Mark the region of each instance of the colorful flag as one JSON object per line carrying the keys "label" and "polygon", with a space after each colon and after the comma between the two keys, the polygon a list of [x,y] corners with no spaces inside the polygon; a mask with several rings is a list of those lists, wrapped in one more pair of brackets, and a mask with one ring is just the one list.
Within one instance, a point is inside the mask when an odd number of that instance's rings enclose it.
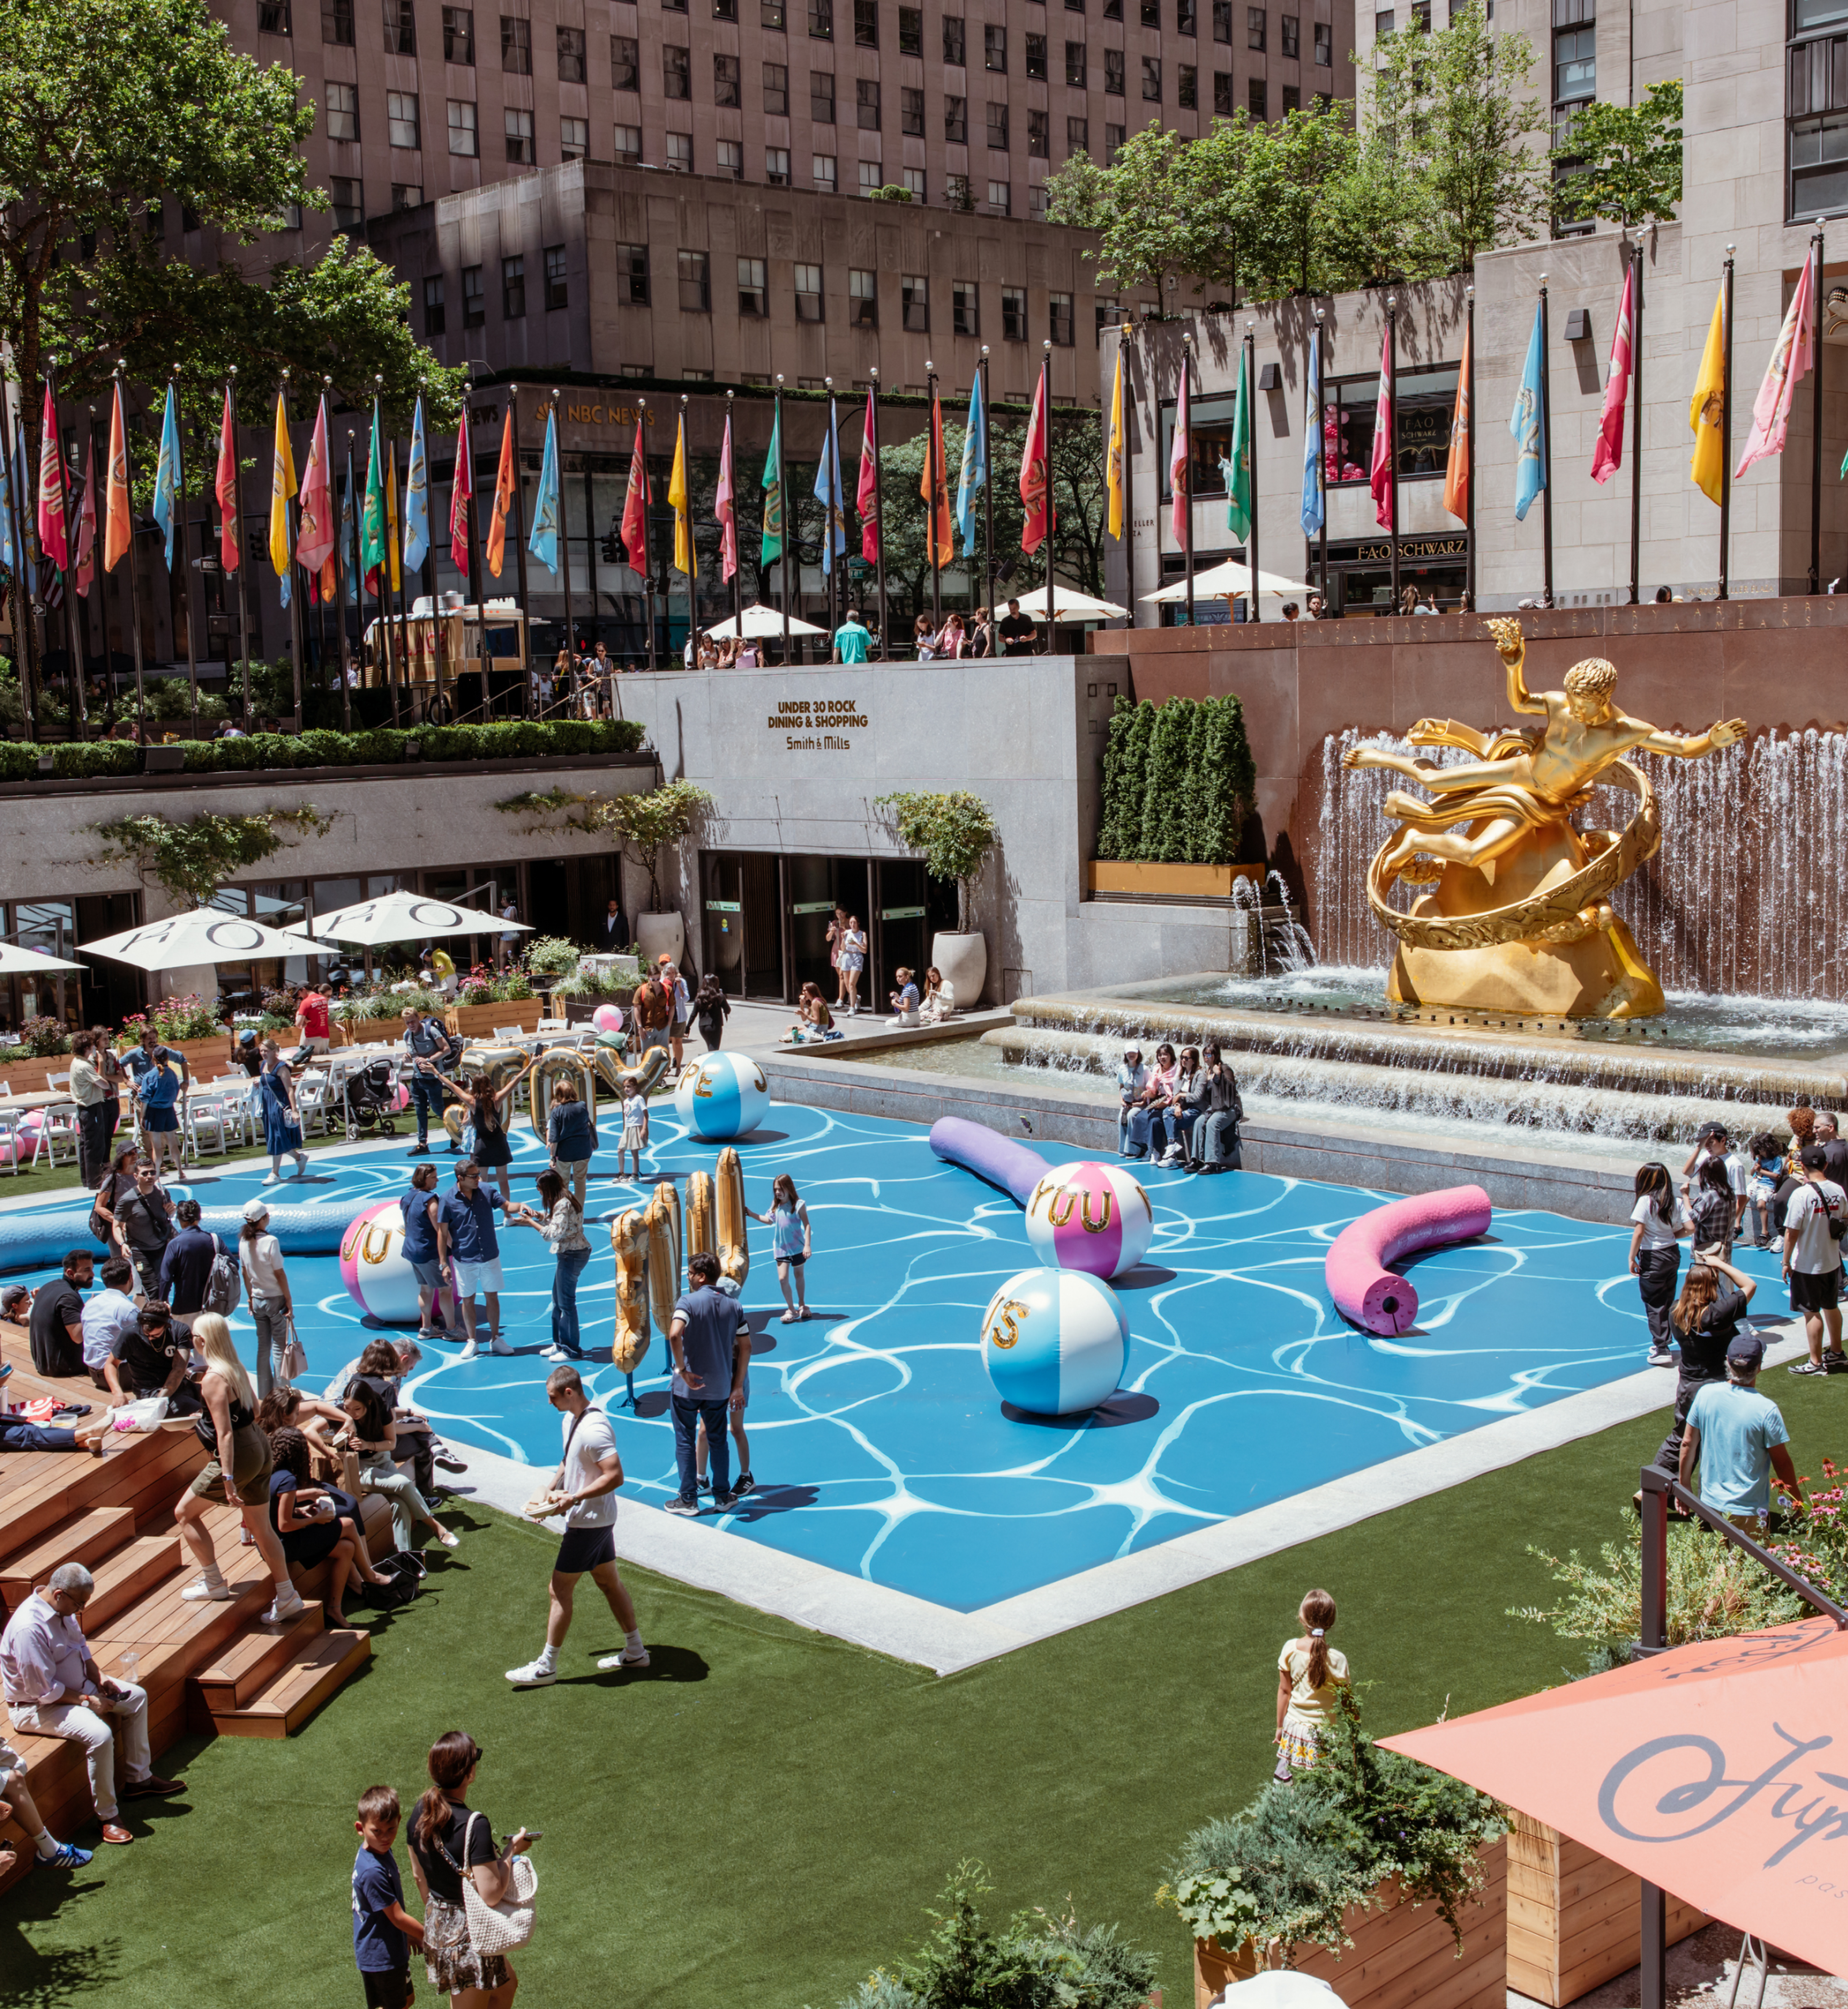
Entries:
{"label": "colorful flag", "polygon": [[1635,268],[1633,258],[1627,267],[1614,331],[1598,435],[1591,471],[1592,480],[1602,485],[1620,466],[1627,403],[1633,363],[1633,292]]}
{"label": "colorful flag", "polygon": [[1056,533],[1057,516],[1050,477],[1050,411],[1046,373],[1043,365],[1035,395],[1018,484],[1025,513],[1021,543],[1023,551],[1032,555],[1049,536]]}
{"label": "colorful flag", "polygon": [[1535,498],[1547,484],[1548,452],[1542,397],[1545,359],[1542,331],[1542,307],[1537,303],[1519,392],[1510,417],[1508,428],[1517,445],[1515,512],[1517,521],[1524,519]]}
{"label": "colorful flag", "polygon": [[1253,518],[1252,417],[1251,406],[1251,369],[1241,360],[1236,390],[1232,430],[1225,476],[1228,528],[1241,543],[1249,537]]}
{"label": "colorful flag", "polygon": [[310,574],[319,577],[331,560],[337,533],[325,395],[319,401],[310,453],[301,484],[296,554],[297,561]]}
{"label": "colorful flag", "polygon": [[487,562],[490,575],[499,579],[504,562],[508,525],[517,490],[518,479],[514,447],[514,404],[510,398],[505,416],[487,544]]}
{"label": "colorful flag", "polygon": [[104,540],[104,570],[111,572],[130,549],[133,533],[124,395],[119,377],[114,383],[107,485],[107,501]]}
{"label": "colorful flag", "polygon": [[1375,505],[1375,521],[1379,527],[1390,530],[1393,523],[1395,477],[1393,452],[1394,386],[1393,379],[1392,330],[1390,323],[1382,344],[1369,473],[1369,489]]}
{"label": "colorful flag", "polygon": [[528,540],[528,553],[555,573],[560,570],[560,540],[561,501],[555,409],[548,406],[546,434],[531,530]]}
{"label": "colorful flag", "polygon": [[37,532],[41,553],[57,568],[63,570],[69,563],[65,480],[55,402],[48,378],[44,392],[37,501]]}
{"label": "colorful flag", "polygon": [[674,517],[673,566],[691,580],[696,577],[697,562],[692,533],[685,432],[685,416],[683,409],[678,417],[675,452],[670,474],[667,498]]}
{"label": "colorful flag", "polygon": [[1470,512],[1470,462],[1471,388],[1473,368],[1471,329],[1466,324],[1464,343],[1452,419],[1443,494],[1443,505],[1446,512],[1467,523]]}
{"label": "colorful flag", "polygon": [[78,593],[87,597],[95,575],[95,548],[97,516],[95,494],[94,433],[87,441],[82,491],[76,515],[75,546],[72,555],[73,583]]}
{"label": "colorful flag", "polygon": [[[1174,540],[1185,547],[1190,539],[1191,438],[1191,367],[1184,360],[1170,449],[1170,480],[1171,496],[1170,530]],[[1242,364],[1240,395],[1242,399]]]}
{"label": "colorful flag", "polygon": [[643,434],[644,415],[639,411],[620,530],[631,571],[639,579],[646,579],[649,574],[647,512],[651,500]]}
{"label": "colorful flag", "polygon": [[763,494],[760,565],[766,566],[782,554],[784,544],[784,512],[781,473],[781,409],[777,411],[760,484]]}
{"label": "colorful flag", "polygon": [[988,480],[988,445],[986,410],[982,395],[982,380],[979,370],[972,384],[963,445],[955,511],[965,558],[973,553],[975,544],[975,501]]}
{"label": "colorful flag", "polygon": [[844,491],[841,480],[835,404],[830,396],[829,417],[812,493],[824,508],[824,529],[821,547],[821,563],[823,576],[831,576],[836,561],[845,553],[846,544]]}
{"label": "colorful flag", "polygon": [[856,489],[856,508],[862,522],[862,557],[868,563],[877,564],[880,556],[880,525],[878,485],[878,463],[876,448],[876,409],[873,390],[869,388],[864,420],[862,448]]}
{"label": "colorful flag", "polygon": [[0,567],[10,578],[17,579],[20,570],[19,540],[14,512],[11,457],[7,447],[3,430],[0,430]]}
{"label": "colorful flag", "polygon": [[395,442],[388,442],[385,453],[384,501],[387,564],[391,587],[395,592],[401,592],[402,583],[400,562],[399,521]]}
{"label": "colorful flag", "polygon": [[1124,391],[1125,366],[1123,342],[1119,342],[1113,376],[1106,469],[1109,533],[1120,541],[1124,528],[1124,474],[1126,461]]}
{"label": "colorful flag", "polygon": [[1797,383],[1807,374],[1814,361],[1814,258],[1813,253],[1805,261],[1754,406],[1754,420],[1744,451],[1733,472],[1736,480],[1757,461],[1783,452],[1790,413]]}
{"label": "colorful flag", "polygon": [[[298,492],[285,395],[279,391],[276,402],[269,535],[269,551],[274,571],[279,578],[286,581],[290,570],[291,558],[288,502]],[[289,604],[286,591],[283,604]]]}
{"label": "colorful flag", "polygon": [[1716,506],[1722,499],[1724,473],[1722,429],[1729,392],[1726,370],[1726,289],[1723,278],[1715,304],[1689,411],[1689,425],[1696,438],[1690,462],[1690,480]]}
{"label": "colorful flag", "polygon": [[175,535],[179,516],[178,489],[182,472],[181,445],[179,429],[176,388],[170,381],[165,402],[160,445],[154,481],[151,514],[165,537],[165,563],[170,573],[174,570]]}
{"label": "colorful flag", "polygon": [[416,404],[406,475],[403,555],[404,569],[412,575],[421,572],[430,551],[429,466],[423,401],[420,394]]}
{"label": "colorful flag", "polygon": [[350,434],[342,501],[339,535],[341,560],[345,571],[348,590],[358,601],[361,575],[358,562],[356,484]]}
{"label": "colorful flag", "polygon": [[1304,414],[1304,452],[1300,514],[1301,526],[1306,538],[1315,539],[1322,532],[1326,522],[1325,461],[1322,451],[1323,417],[1322,384],[1322,335],[1319,326],[1312,335],[1305,377]]}
{"label": "colorful flag", "polygon": [[230,389],[227,387],[221,417],[219,449],[214,475],[214,494],[220,511],[220,559],[226,574],[235,572],[240,559],[236,448]]}
{"label": "colorful flag", "polygon": [[474,488],[469,415],[465,404],[459,420],[451,492],[450,519],[451,562],[467,584],[470,573],[469,506],[474,498]]}
{"label": "colorful flag", "polygon": [[952,525],[948,489],[940,396],[933,396],[927,437],[927,448],[918,491],[926,505],[926,562],[939,570],[953,559]]}
{"label": "colorful flag", "polygon": [[383,597],[388,538],[386,523],[382,427],[378,402],[375,399],[360,530],[360,555],[365,590]]}
{"label": "colorful flag", "polygon": [[721,578],[730,581],[738,572],[738,563],[733,470],[732,415],[728,408],[715,497],[714,518],[721,527]]}

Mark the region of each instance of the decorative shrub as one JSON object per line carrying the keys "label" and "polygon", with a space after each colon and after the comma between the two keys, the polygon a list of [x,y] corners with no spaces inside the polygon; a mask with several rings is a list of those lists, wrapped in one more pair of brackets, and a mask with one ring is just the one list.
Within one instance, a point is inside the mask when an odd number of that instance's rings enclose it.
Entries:
{"label": "decorative shrub", "polygon": [[1238,862],[1244,825],[1255,795],[1255,771],[1239,699],[1234,696],[1198,701],[1176,697],[1159,706],[1118,696],[1110,722],[1102,764],[1102,803],[1096,855],[1106,860],[1226,864]]}
{"label": "decorative shrub", "polygon": [[576,944],[566,938],[536,935],[529,943],[522,959],[526,969],[534,976],[568,977],[577,971],[581,954]]}
{"label": "decorative shrub", "polygon": [[19,1049],[21,1058],[48,1058],[69,1054],[72,1046],[69,1030],[59,1019],[41,1015],[25,1020],[19,1028]]}
{"label": "decorative shrub", "polygon": [[167,997],[158,1001],[150,1012],[134,1015],[123,1020],[120,1032],[123,1040],[132,1043],[139,1040],[144,1028],[151,1024],[158,1040],[172,1043],[211,1038],[222,1029],[215,1007],[193,993],[177,997]]}

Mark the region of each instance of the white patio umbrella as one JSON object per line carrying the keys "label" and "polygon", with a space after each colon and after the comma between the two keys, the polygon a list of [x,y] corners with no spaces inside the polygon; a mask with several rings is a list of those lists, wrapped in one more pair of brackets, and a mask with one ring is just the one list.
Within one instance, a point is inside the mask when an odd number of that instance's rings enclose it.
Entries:
{"label": "white patio umbrella", "polygon": [[0,975],[30,974],[44,972],[81,971],[84,966],[12,944],[0,942]]}
{"label": "white patio umbrella", "polygon": [[[1057,622],[1078,624],[1127,618],[1130,609],[1090,595],[1060,583],[1056,587],[1052,604],[1053,617]],[[1047,613],[1047,594],[1045,587],[1018,596],[1021,610],[1029,615],[1043,616]]]}
{"label": "white patio umbrella", "polygon": [[[404,943],[427,938],[531,931],[526,924],[507,920],[483,909],[468,908],[398,891],[317,916],[309,925],[312,933],[324,941],[371,946]],[[326,947],[317,944],[317,953],[327,954]]]}
{"label": "white patio umbrella", "polygon": [[154,922],[99,941],[78,944],[80,952],[122,962],[150,972],[241,963],[252,958],[278,958],[329,954],[327,947],[301,934],[274,929],[250,919],[207,905]]}
{"label": "white patio umbrella", "polygon": [[[1194,590],[1195,600],[1248,597],[1251,591],[1251,575],[1248,567],[1229,560],[1195,574]],[[1262,594],[1301,599],[1309,590],[1300,582],[1259,569],[1259,587]],[[1184,604],[1188,596],[1186,582],[1184,577],[1142,597],[1143,603]]]}
{"label": "white patio umbrella", "polygon": [[[785,618],[781,611],[756,602],[742,610],[742,631],[743,636],[767,639],[782,636]],[[791,615],[788,620],[788,632],[791,636],[823,636],[830,632]],[[728,639],[740,632],[738,620],[730,618],[703,631],[707,636]]]}

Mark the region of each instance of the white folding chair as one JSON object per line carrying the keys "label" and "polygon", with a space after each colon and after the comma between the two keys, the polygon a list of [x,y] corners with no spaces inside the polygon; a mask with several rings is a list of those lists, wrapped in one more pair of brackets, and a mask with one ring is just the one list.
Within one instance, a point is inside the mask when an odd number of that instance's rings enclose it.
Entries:
{"label": "white folding chair", "polygon": [[36,1131],[32,1158],[33,1169],[37,1170],[42,1155],[54,1169],[59,1164],[58,1149],[61,1144],[69,1144],[73,1163],[78,1158],[76,1114],[74,1104],[62,1109],[47,1106],[42,1110]]}
{"label": "white folding chair", "polygon": [[216,1092],[196,1089],[186,1100],[184,1122],[185,1134],[190,1153],[196,1160],[204,1156],[204,1136],[211,1136],[220,1156],[228,1153],[230,1128],[235,1124],[241,1133],[243,1120],[229,1098]]}
{"label": "white folding chair", "polygon": [[523,1041],[527,1037],[523,1027],[517,1025],[512,1026],[494,1028],[494,1037],[498,1040],[516,1043]]}
{"label": "white folding chair", "polygon": [[565,1018],[554,1019],[541,1019],[537,1023],[535,1029],[537,1033],[547,1036],[568,1032],[568,1022]]}
{"label": "white folding chair", "polygon": [[316,1124],[324,1135],[327,1132],[330,1104],[330,1075],[324,1072],[305,1072],[296,1086],[296,1102],[301,1113],[304,1137]]}

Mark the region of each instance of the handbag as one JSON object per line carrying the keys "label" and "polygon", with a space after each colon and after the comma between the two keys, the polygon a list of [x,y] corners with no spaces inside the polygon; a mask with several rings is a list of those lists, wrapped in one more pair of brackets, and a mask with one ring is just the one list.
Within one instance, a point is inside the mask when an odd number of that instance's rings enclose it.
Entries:
{"label": "handbag", "polygon": [[[501,1956],[528,1943],[533,1929],[537,1873],[528,1855],[523,1853],[507,1859],[511,1880],[508,1894],[497,1904],[490,1905],[481,1895],[472,1875],[464,1872],[462,1881],[466,1912],[471,1943],[477,1954],[485,1957]],[[472,1812],[468,1832],[472,1835],[473,1822],[486,1816]]]}
{"label": "handbag", "polygon": [[292,1313],[286,1321],[287,1338],[283,1349],[280,1376],[285,1383],[292,1384],[296,1379],[306,1372],[308,1365],[305,1350],[297,1334]]}

